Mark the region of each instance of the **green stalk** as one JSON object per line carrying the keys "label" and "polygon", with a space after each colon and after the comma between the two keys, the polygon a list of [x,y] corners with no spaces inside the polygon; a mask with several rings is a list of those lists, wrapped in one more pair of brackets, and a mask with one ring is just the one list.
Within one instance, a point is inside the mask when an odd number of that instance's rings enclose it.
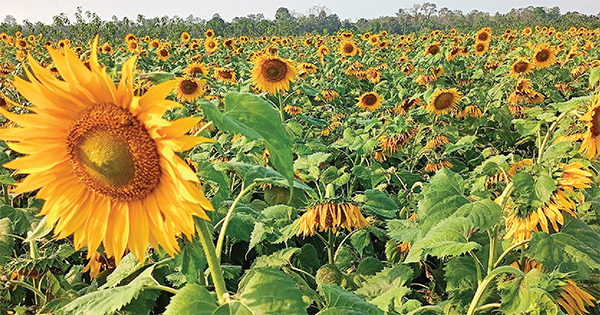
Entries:
{"label": "green stalk", "polygon": [[8,185],[4,185],[3,183],[2,188],[3,186],[4,196],[4,203],[9,206],[10,206],[10,201],[8,189]]}
{"label": "green stalk", "polygon": [[539,153],[537,161],[538,164],[541,163],[542,157],[545,147],[547,144],[549,140],[550,136],[551,133],[558,124],[558,123],[570,112],[566,111],[562,113],[561,113],[556,120],[549,128],[546,134],[542,143],[539,148]]}
{"label": "green stalk", "polygon": [[227,229],[230,220],[235,208],[240,201],[243,196],[257,186],[256,181],[241,191],[234,201],[230,207],[226,216],[222,221],[223,223],[219,235],[216,248],[216,253],[219,260],[221,256],[223,243],[225,238],[225,233]]}
{"label": "green stalk", "polygon": [[212,241],[211,235],[206,224],[205,220],[201,219],[196,220],[196,226],[199,232],[200,240],[205,252],[207,260],[215,288],[218,299],[219,304],[224,304],[228,300],[226,287],[220,265],[220,261],[217,257],[214,245]]}
{"label": "green stalk", "polygon": [[328,254],[328,260],[329,264],[333,264],[334,263],[335,247],[335,237],[333,232],[330,228],[328,232],[328,237],[329,239],[327,244]]}
{"label": "green stalk", "polygon": [[509,254],[510,252],[516,248],[529,242],[530,240],[531,239],[527,239],[520,242],[516,243],[512,245],[508,248],[502,253],[494,264],[493,267],[496,268],[499,263],[503,260],[505,256]]}
{"label": "green stalk", "polygon": [[485,279],[479,284],[474,296],[469,307],[468,311],[465,315],[474,315],[478,310],[477,306],[484,292],[495,276],[505,273],[518,274],[516,275],[524,276],[523,272],[516,268],[508,266],[503,266],[495,269],[487,275]]}
{"label": "green stalk", "polygon": [[284,118],[285,118],[284,112],[284,108],[281,95],[281,92],[276,93],[278,94],[279,107],[281,120],[283,124],[285,122]]}
{"label": "green stalk", "polygon": [[493,270],[492,266],[494,263],[495,259],[495,255],[498,239],[500,224],[496,224],[494,227],[492,233],[488,229],[488,234],[490,241],[490,249],[489,254],[488,265],[487,274],[488,274]]}
{"label": "green stalk", "polygon": [[35,287],[28,283],[22,281],[14,280],[9,280],[8,283],[10,285],[19,285],[32,291],[44,301],[43,304],[45,304],[45,295],[39,290]]}

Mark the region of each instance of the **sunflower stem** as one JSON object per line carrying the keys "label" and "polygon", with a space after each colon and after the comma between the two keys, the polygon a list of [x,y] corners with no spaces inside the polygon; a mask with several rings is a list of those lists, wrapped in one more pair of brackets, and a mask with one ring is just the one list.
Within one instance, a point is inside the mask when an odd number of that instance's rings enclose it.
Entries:
{"label": "sunflower stem", "polygon": [[8,185],[3,184],[2,187],[3,187],[4,195],[4,203],[9,206],[10,206],[10,199],[8,189]]}
{"label": "sunflower stem", "polygon": [[147,289],[155,289],[160,290],[174,294],[177,294],[179,290],[169,287],[158,284],[155,285],[145,285],[144,288]]}
{"label": "sunflower stem", "polygon": [[282,99],[281,92],[277,92],[278,96],[279,106],[280,114],[282,123],[286,121],[284,119],[285,117],[284,112],[284,108]]}
{"label": "sunflower stem", "polygon": [[200,240],[205,252],[208,263],[218,299],[219,304],[224,304],[228,300],[227,296],[227,292],[223,276],[220,265],[220,261],[217,257],[212,239],[206,223],[203,219],[198,219],[200,220],[196,220],[196,226],[199,231]]}
{"label": "sunflower stem", "polygon": [[513,250],[518,247],[525,244],[531,240],[529,239],[527,239],[520,242],[516,243],[512,245],[503,252],[499,257],[495,263],[494,262],[493,268],[496,268],[504,258],[507,255]]}
{"label": "sunflower stem", "polygon": [[497,243],[498,241],[498,237],[500,225],[500,223],[499,223],[494,226],[492,233],[488,229],[488,234],[490,241],[490,247],[488,263],[487,274],[488,274],[492,271],[495,259]]}
{"label": "sunflower stem", "polygon": [[207,129],[211,126],[212,126],[213,122],[214,121],[210,121],[203,126],[195,133],[194,134],[193,136],[197,136],[201,134],[203,131]]}
{"label": "sunflower stem", "polygon": [[45,305],[45,295],[39,290],[35,287],[28,283],[22,281],[14,280],[9,280],[8,283],[10,285],[19,285],[32,291],[33,292],[42,299],[42,300]]}
{"label": "sunflower stem", "polygon": [[256,187],[258,184],[254,182],[246,188],[241,191],[234,201],[230,207],[226,216],[222,221],[222,224],[217,243],[216,247],[216,251],[217,257],[220,261],[222,250],[223,243],[225,238],[225,234],[230,220],[237,205],[240,201],[242,197]]}
{"label": "sunflower stem", "polygon": [[327,246],[328,252],[328,260],[329,264],[333,264],[334,263],[335,247],[335,239],[333,231],[330,228],[328,231],[328,242]]}
{"label": "sunflower stem", "polygon": [[570,111],[565,111],[558,116],[556,120],[549,128],[539,148],[539,153],[537,161],[538,165],[542,161],[543,153],[548,142],[550,137],[550,135],[554,129],[558,124],[569,112]]}

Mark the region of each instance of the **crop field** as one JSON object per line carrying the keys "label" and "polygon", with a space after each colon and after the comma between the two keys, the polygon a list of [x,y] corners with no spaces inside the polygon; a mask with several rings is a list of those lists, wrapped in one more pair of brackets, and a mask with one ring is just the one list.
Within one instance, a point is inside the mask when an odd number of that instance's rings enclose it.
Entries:
{"label": "crop field", "polygon": [[169,39],[132,32],[123,38],[77,36],[53,40],[42,33],[0,32],[0,314],[344,314],[357,315],[410,314],[600,314],[600,30],[575,27],[564,29],[534,25],[521,29],[482,28],[469,33],[454,29],[405,34],[347,31],[297,36],[224,36],[213,30],[179,31]]}

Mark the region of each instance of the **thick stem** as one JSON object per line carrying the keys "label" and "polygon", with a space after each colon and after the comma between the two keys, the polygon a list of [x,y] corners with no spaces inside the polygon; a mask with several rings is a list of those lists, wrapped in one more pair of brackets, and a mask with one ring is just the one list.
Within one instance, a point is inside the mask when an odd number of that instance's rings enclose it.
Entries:
{"label": "thick stem", "polygon": [[327,244],[328,254],[328,260],[329,264],[333,264],[334,263],[335,249],[335,236],[332,230],[330,229],[329,228],[328,235],[328,239],[329,239]]}
{"label": "thick stem", "polygon": [[503,266],[495,269],[487,275],[483,281],[479,284],[474,296],[469,307],[468,311],[465,315],[473,315],[478,310],[477,306],[484,292],[495,276],[505,273],[518,274],[516,275],[524,276],[523,272],[513,267],[507,266]]}
{"label": "thick stem", "polygon": [[219,304],[224,304],[227,300],[227,293],[222,271],[220,267],[220,262],[216,255],[215,248],[209,231],[206,222],[201,219],[196,221],[196,226],[199,232],[200,240],[205,252],[207,260],[215,288],[218,299]]}
{"label": "thick stem", "polygon": [[516,243],[512,245],[508,248],[502,253],[494,264],[493,267],[495,268],[499,265],[506,255],[507,255],[513,250],[518,247],[527,243],[531,240],[529,239],[527,239],[520,242]]}
{"label": "thick stem", "polygon": [[147,289],[155,289],[165,291],[173,294],[177,294],[179,290],[165,286],[158,284],[155,285],[145,285],[144,288]]}
{"label": "thick stem", "polygon": [[494,264],[498,239],[500,224],[496,224],[494,227],[492,232],[488,231],[488,235],[490,240],[490,246],[488,263],[487,274],[489,274],[492,270],[493,269],[492,265]]}
{"label": "thick stem", "polygon": [[222,250],[223,243],[225,238],[225,233],[227,229],[230,220],[235,208],[240,201],[243,196],[250,191],[258,185],[255,183],[253,183],[241,191],[234,201],[230,207],[226,216],[222,221],[223,223],[219,235],[216,247],[216,254],[220,261]]}

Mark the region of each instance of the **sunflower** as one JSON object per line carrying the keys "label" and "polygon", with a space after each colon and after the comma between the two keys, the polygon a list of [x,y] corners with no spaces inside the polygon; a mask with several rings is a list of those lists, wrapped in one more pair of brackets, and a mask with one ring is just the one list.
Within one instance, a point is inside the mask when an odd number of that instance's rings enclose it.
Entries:
{"label": "sunflower", "polygon": [[191,38],[190,34],[186,32],[183,32],[180,37],[181,41],[185,43],[189,42]]}
{"label": "sunflower", "polygon": [[599,155],[600,153],[600,93],[595,95],[594,101],[585,115],[579,119],[583,121],[587,121],[587,130],[583,136],[583,141],[580,148],[579,152],[581,152],[591,159]]}
{"label": "sunflower", "polygon": [[[101,51],[102,53],[106,53],[111,54],[113,51],[113,49],[111,45],[107,43],[103,45],[102,44]],[[68,46],[69,45],[65,43],[65,44],[61,46],[62,41],[60,42],[59,43],[59,47],[62,48],[67,48]]]}
{"label": "sunflower", "polygon": [[285,112],[289,114],[290,116],[294,116],[302,113],[302,108],[297,106],[290,105],[286,105],[284,108]]}
{"label": "sunflower", "polygon": [[325,100],[325,101],[330,102],[334,100],[339,97],[339,95],[336,90],[331,89],[327,89],[322,91],[321,90],[321,94]]}
{"label": "sunflower", "polygon": [[205,93],[205,89],[204,86],[206,81],[201,79],[197,79],[192,77],[187,78],[185,77],[177,80],[177,83],[174,88],[174,91],[180,100],[189,102],[193,102]]}
{"label": "sunflower", "polygon": [[478,41],[474,46],[476,54],[479,55],[481,55],[487,51],[489,47],[489,42],[486,42]]}
{"label": "sunflower", "polygon": [[436,163],[427,163],[425,169],[426,172],[431,172],[429,173],[436,172],[443,168],[447,168],[449,169],[453,167],[453,164],[448,161],[444,160],[441,161]]}
{"label": "sunflower", "polygon": [[166,46],[163,45],[160,49],[156,50],[156,55],[157,55],[159,59],[164,61],[168,59],[171,55],[169,51]]}
{"label": "sunflower", "polygon": [[18,39],[17,39],[15,43],[15,47],[21,49],[26,49],[30,46],[29,45],[25,39],[20,38]]}
{"label": "sunflower", "polygon": [[427,49],[424,53],[424,55],[428,55],[429,54],[434,55],[438,54],[441,50],[440,45],[439,43],[433,43],[429,45]]}
{"label": "sunflower", "polygon": [[7,168],[17,169],[19,174],[29,174],[14,190],[17,194],[37,190],[37,198],[46,200],[39,214],[47,216],[47,228],[54,226],[54,233],[59,239],[74,234],[73,243],[77,250],[84,246],[88,248],[88,258],[92,257],[102,243],[107,257],[114,257],[117,265],[127,248],[140,260],[144,260],[148,242],[157,249],[159,245],[172,256],[179,250],[176,235],[192,236],[195,232],[193,216],[208,219],[205,211],[213,211],[212,205],[194,185],[198,180],[195,174],[175,153],[188,150],[197,144],[212,141],[205,138],[185,136],[186,131],[198,122],[198,118],[184,118],[170,123],[162,118],[166,109],[182,105],[165,99],[177,82],[171,81],[160,84],[141,97],[134,97],[133,90],[135,56],[123,64],[121,81],[117,87],[97,60],[97,36],[92,45],[88,69],[70,48],[63,53],[50,48],[49,52],[64,81],[56,79],[30,56],[29,68],[23,68],[30,82],[15,76],[14,87],[34,105],[27,108],[35,113],[19,115],[0,109],[1,114],[22,127],[1,131],[0,136],[13,150],[27,155],[5,164]]}
{"label": "sunflower", "polygon": [[204,41],[204,45],[205,49],[208,53],[212,53],[218,50],[219,46],[219,42],[215,39],[211,37],[209,37]]}
{"label": "sunflower", "polygon": [[285,59],[275,56],[265,54],[255,58],[252,62],[253,66],[251,70],[251,76],[252,80],[258,87],[261,91],[275,94],[279,91],[288,91],[290,84],[290,82],[295,81],[298,72],[291,60]]}
{"label": "sunflower", "polygon": [[530,27],[526,27],[524,30],[523,28],[522,35],[526,36],[530,36],[532,33],[532,29]]}
{"label": "sunflower", "polygon": [[208,29],[207,31],[206,29],[205,36],[208,38],[212,38],[215,34],[214,30],[212,29]]}
{"label": "sunflower", "polygon": [[554,231],[559,231],[559,224],[564,224],[564,220],[563,211],[574,217],[578,217],[575,212],[577,206],[566,192],[574,193],[574,188],[590,188],[593,181],[588,177],[593,177],[591,173],[584,169],[584,165],[580,162],[573,162],[573,163],[563,166],[562,173],[557,182],[557,188],[553,193],[549,201],[543,205],[532,210],[524,216],[510,210],[510,206],[506,208],[511,212],[505,217],[507,232],[503,239],[512,239],[511,245],[531,238],[533,233],[541,230],[549,234],[551,225]]}
{"label": "sunflower", "polygon": [[485,28],[479,30],[476,36],[477,41],[489,43],[491,40],[491,32],[489,32],[489,30]]}
{"label": "sunflower", "polygon": [[340,45],[340,52],[342,56],[353,56],[357,54],[358,52],[358,47],[357,47],[355,42],[353,41],[343,41]]}
{"label": "sunflower", "polygon": [[190,64],[185,68],[183,72],[186,74],[194,77],[199,74],[206,76],[208,76],[208,70],[204,63],[199,63],[195,62]]}
{"label": "sunflower", "polygon": [[217,67],[219,68],[214,68],[214,76],[217,80],[230,83],[232,84],[236,84],[237,83],[235,70],[233,69],[226,68],[222,67]]}
{"label": "sunflower", "polygon": [[433,94],[430,102],[426,108],[427,112],[439,115],[443,115],[448,113],[456,109],[457,104],[460,102],[461,94],[455,87],[451,89],[439,89]]}
{"label": "sunflower", "polygon": [[425,149],[433,149],[441,146],[445,144],[449,144],[449,142],[448,138],[444,135],[440,135],[434,137],[427,142],[424,148]]}
{"label": "sunflower", "polygon": [[510,75],[516,78],[518,78],[520,74],[524,75],[529,74],[532,70],[534,65],[527,60],[527,58],[523,57],[515,61],[512,65],[509,74]]}
{"label": "sunflower", "polygon": [[127,44],[127,50],[130,52],[134,53],[138,51],[139,47],[138,42],[136,41],[128,41]]}
{"label": "sunflower", "polygon": [[148,45],[148,47],[153,49],[157,49],[161,47],[161,43],[159,39],[155,39],[151,41],[150,41]]}
{"label": "sunflower", "polygon": [[365,93],[356,99],[359,101],[356,105],[358,105],[363,111],[365,110],[374,111],[383,105],[381,103],[383,99],[379,96],[377,92],[368,92],[366,93]]}
{"label": "sunflower", "polygon": [[470,117],[476,118],[480,118],[484,115],[483,114],[480,109],[477,105],[468,105],[456,115],[457,118]]}
{"label": "sunflower", "polygon": [[370,225],[360,211],[359,207],[351,203],[335,203],[330,202],[316,205],[308,209],[301,217],[295,226],[298,230],[297,235],[310,236],[314,235],[318,231],[322,232],[331,229],[335,234],[338,228],[342,227],[351,232],[353,228],[360,229]]}
{"label": "sunflower", "polygon": [[555,59],[556,55],[555,49],[546,42],[538,44],[534,51],[533,61],[537,69],[541,69],[547,67],[553,63]]}
{"label": "sunflower", "polygon": [[133,34],[130,33],[125,36],[125,40],[126,42],[133,41],[137,41],[137,37]]}

